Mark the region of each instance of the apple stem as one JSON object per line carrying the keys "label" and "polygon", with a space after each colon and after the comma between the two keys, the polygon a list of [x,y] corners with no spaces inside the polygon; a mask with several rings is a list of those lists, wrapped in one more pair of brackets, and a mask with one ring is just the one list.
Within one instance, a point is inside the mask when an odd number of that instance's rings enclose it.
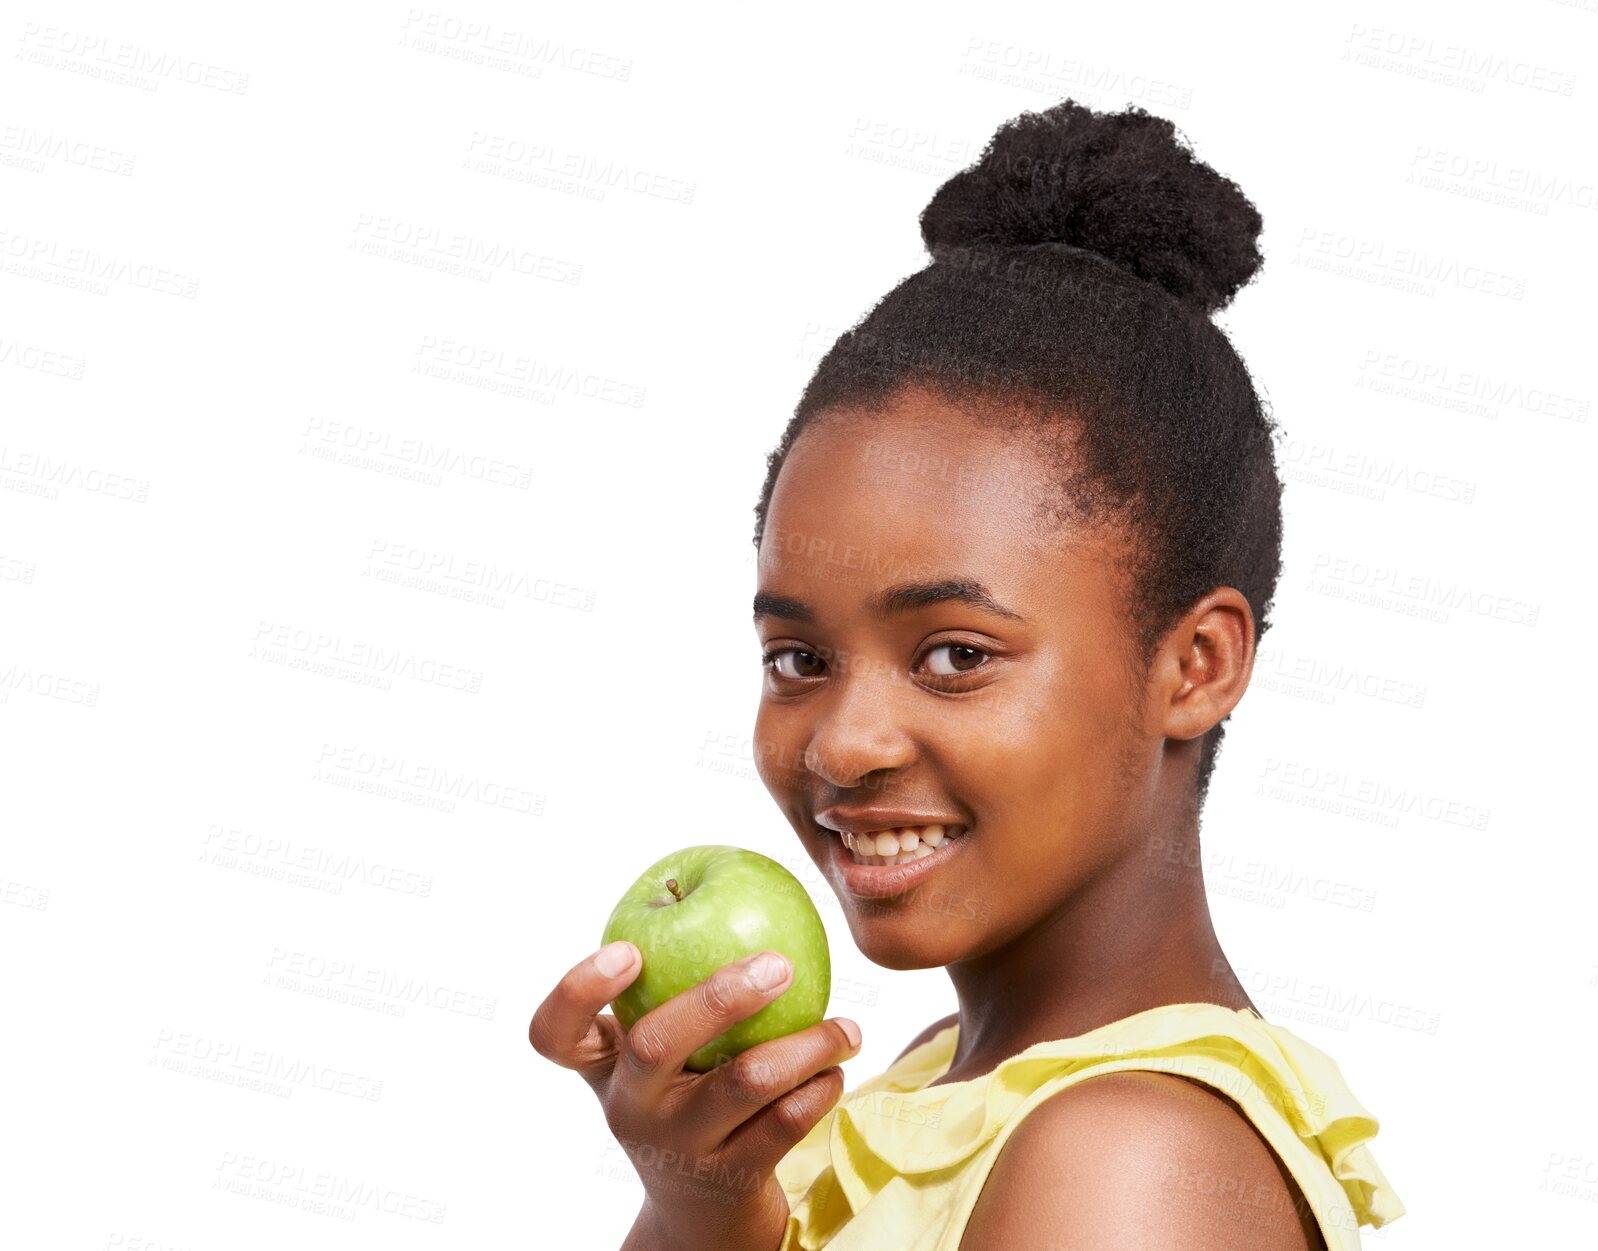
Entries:
{"label": "apple stem", "polygon": [[668,878],[665,884],[667,888],[676,899],[680,901],[683,897],[679,889],[676,878]]}

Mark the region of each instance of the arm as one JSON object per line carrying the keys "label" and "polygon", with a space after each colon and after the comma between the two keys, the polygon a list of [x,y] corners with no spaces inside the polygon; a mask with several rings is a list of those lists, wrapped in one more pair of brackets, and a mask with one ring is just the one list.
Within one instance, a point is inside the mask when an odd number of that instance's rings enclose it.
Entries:
{"label": "arm", "polygon": [[789,1203],[779,1184],[768,1179],[755,1206],[761,1214],[744,1219],[730,1217],[725,1225],[718,1225],[714,1216],[696,1223],[690,1233],[671,1229],[665,1216],[647,1197],[619,1251],[703,1251],[705,1247],[728,1248],[750,1248],[754,1251],[780,1251],[787,1246]]}
{"label": "arm", "polygon": [[619,1251],[672,1251],[665,1235],[659,1229],[652,1210],[646,1203],[639,1213]]}
{"label": "arm", "polygon": [[1186,1251],[1317,1251],[1322,1245],[1316,1222],[1275,1153],[1244,1115],[1223,1096],[1170,1074],[1126,1070],[1086,1080],[1045,1100],[1022,1120],[1004,1144],[967,1223],[959,1251],[1145,1251],[1152,1247],[1182,1247]]}

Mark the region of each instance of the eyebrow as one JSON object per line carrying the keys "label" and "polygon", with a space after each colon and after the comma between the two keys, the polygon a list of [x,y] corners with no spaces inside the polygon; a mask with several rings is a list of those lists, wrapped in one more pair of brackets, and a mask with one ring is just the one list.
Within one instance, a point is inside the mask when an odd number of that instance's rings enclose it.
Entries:
{"label": "eyebrow", "polygon": [[[983,584],[971,578],[957,577],[934,581],[901,583],[885,589],[870,597],[867,602],[868,609],[878,618],[899,615],[944,602],[960,602],[994,615],[1024,622],[1022,615],[998,603]],[[816,614],[809,605],[795,598],[758,591],[753,600],[753,620],[758,621],[767,616],[796,620],[812,624],[816,623]]]}

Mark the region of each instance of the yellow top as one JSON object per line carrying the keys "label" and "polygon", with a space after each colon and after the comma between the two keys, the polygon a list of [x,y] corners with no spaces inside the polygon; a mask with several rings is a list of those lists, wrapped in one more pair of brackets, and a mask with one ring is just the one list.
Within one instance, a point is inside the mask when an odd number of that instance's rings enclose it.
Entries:
{"label": "yellow top", "polygon": [[985,1180],[1010,1132],[1045,1098],[1083,1079],[1123,1069],[1155,1070],[1183,1075],[1214,1087],[1238,1103],[1285,1164],[1316,1214],[1329,1251],[1358,1249],[1360,1224],[1379,1228],[1406,1212],[1367,1147],[1379,1124],[1352,1095],[1332,1057],[1251,1011],[1203,1002],[1159,1006],[1079,1035],[1031,1046],[980,1077],[926,1089],[951,1067],[958,1027],[952,1024],[843,1097],[781,1161],[775,1171],[792,1210],[781,1251],[956,1251]]}

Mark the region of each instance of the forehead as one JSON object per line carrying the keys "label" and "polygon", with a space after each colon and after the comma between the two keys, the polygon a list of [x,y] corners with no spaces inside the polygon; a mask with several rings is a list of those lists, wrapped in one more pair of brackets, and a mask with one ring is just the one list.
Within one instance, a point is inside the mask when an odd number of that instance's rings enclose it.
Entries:
{"label": "forehead", "polygon": [[1053,497],[1057,473],[1034,440],[1011,428],[1023,420],[973,413],[918,391],[867,412],[825,416],[805,430],[790,450],[773,490],[759,549],[761,583],[789,589],[802,582],[804,598],[859,598],[847,592],[918,578],[959,575],[978,577],[998,594],[1001,584],[1016,596],[1041,573],[1063,574],[1081,535],[1042,522],[1042,506]]}

